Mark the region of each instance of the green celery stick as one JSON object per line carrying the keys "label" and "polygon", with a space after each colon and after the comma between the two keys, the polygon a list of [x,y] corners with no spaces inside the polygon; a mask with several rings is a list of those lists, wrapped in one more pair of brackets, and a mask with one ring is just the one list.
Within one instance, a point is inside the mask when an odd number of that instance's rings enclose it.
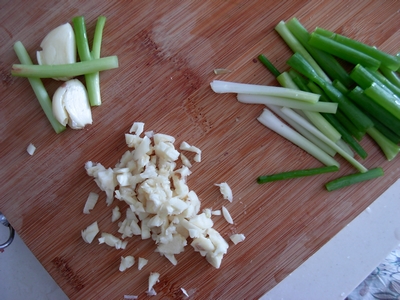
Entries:
{"label": "green celery stick", "polygon": [[[67,128],[57,121],[53,114],[52,109],[52,103],[50,98],[40,78],[28,77],[28,80],[42,108],[46,116],[51,124],[53,128],[56,133],[60,133]],[[32,63],[31,59],[23,44],[18,40],[14,45],[14,49],[17,56],[21,63],[27,65],[31,65]]]}
{"label": "green celery stick", "polygon": [[[84,17],[83,16],[79,16],[72,19],[73,24],[78,52],[81,61],[89,61],[100,58],[101,36],[104,25],[103,18],[98,22],[95,30],[96,36],[94,40],[94,45],[95,45],[93,53],[94,55],[90,52],[86,29]],[[99,76],[99,72],[85,74],[85,78],[86,86],[88,94],[89,101],[91,106],[97,106],[101,105],[100,80]]]}
{"label": "green celery stick", "polygon": [[62,77],[74,77],[87,74],[116,68],[118,67],[118,60],[117,56],[111,56],[89,61],[79,62],[70,64],[50,65],[38,65],[18,64],[14,64],[12,67],[11,73],[13,76],[24,77],[47,78]]}
{"label": "green celery stick", "polygon": [[336,179],[329,182],[325,184],[326,190],[331,191],[350,186],[351,185],[376,178],[384,175],[384,173],[382,168],[378,167],[378,168],[371,169],[366,172],[347,175]]}

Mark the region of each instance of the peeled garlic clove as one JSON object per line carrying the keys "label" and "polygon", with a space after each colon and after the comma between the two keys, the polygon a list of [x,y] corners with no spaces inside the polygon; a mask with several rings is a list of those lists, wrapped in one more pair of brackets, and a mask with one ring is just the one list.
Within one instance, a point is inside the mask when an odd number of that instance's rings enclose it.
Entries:
{"label": "peeled garlic clove", "polygon": [[85,86],[77,79],[72,79],[62,84],[56,91],[53,96],[52,103],[53,116],[64,126],[67,124],[73,129],[83,129],[87,124],[92,124],[92,115],[87,93]]}
{"label": "peeled garlic clove", "polygon": [[[43,65],[56,65],[61,64],[76,63],[76,43],[75,38],[74,31],[72,27],[69,23],[65,23],[49,32],[43,40],[40,45],[42,49],[41,51],[37,51],[37,56],[38,64]],[[70,78],[55,78],[53,79],[67,81]]]}

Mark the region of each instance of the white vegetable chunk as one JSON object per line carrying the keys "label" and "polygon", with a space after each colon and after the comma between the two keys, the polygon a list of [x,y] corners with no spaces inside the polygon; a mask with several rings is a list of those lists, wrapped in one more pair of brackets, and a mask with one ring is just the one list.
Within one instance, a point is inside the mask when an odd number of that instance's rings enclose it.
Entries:
{"label": "white vegetable chunk", "polygon": [[189,295],[185,289],[183,288],[181,288],[182,293],[187,297],[189,297]]}
{"label": "white vegetable chunk", "polygon": [[[48,33],[42,41],[40,45],[42,49],[41,51],[37,51],[37,60],[39,65],[54,65],[75,63],[77,50],[76,49],[76,44],[74,31],[72,27],[68,22],[64,24],[59,26]],[[53,78],[59,80],[67,80],[70,78]]]}
{"label": "white vegetable chunk", "polygon": [[148,281],[148,289],[147,293],[150,295],[156,295],[156,293],[153,287],[159,280],[159,278],[160,274],[156,272],[151,272]]}
{"label": "white vegetable chunk", "polygon": [[138,259],[138,270],[142,270],[144,266],[148,263],[148,260],[144,258],[140,257]]}
{"label": "white vegetable chunk", "polygon": [[[214,224],[212,220],[213,212],[210,207],[200,212],[201,203],[197,194],[187,186],[187,179],[192,173],[188,165],[183,163],[184,157],[174,146],[175,138],[169,135],[158,133],[145,134],[140,137],[144,129],[144,123],[133,123],[130,133],[125,134],[125,140],[129,149],[122,156],[113,168],[107,168],[99,163],[88,162],[84,165],[88,175],[93,177],[99,188],[107,194],[107,205],[111,204],[114,198],[124,202],[128,205],[125,219],[118,222],[118,231],[120,238],[104,231],[98,243],[104,243],[117,249],[125,249],[128,238],[138,235],[143,239],[152,239],[157,247],[155,251],[175,265],[178,263],[176,255],[184,251],[189,237],[193,239],[191,246],[204,257],[215,267],[219,268],[223,257],[229,246],[219,233],[212,228]],[[113,210],[112,222],[120,218],[121,212],[117,206]],[[149,261],[139,257],[138,266],[139,271]],[[186,143],[183,148],[200,152]],[[148,294],[155,295],[154,289],[149,288]],[[175,161],[181,157],[182,163]],[[213,214],[221,214],[221,210]]]}
{"label": "white vegetable chunk", "polygon": [[63,83],[55,92],[52,99],[52,109],[54,117],[64,126],[68,124],[73,129],[82,129],[87,125],[92,124],[92,115],[87,92],[85,86],[77,79],[72,79]]}
{"label": "white vegetable chunk", "polygon": [[124,295],[124,299],[130,300],[134,300],[138,299],[138,296],[136,295]]}
{"label": "white vegetable chunk", "polygon": [[121,255],[121,260],[119,268],[119,271],[123,272],[124,271],[129,268],[133,266],[135,262],[135,260],[133,256],[129,256],[123,257]]}
{"label": "white vegetable chunk", "polygon": [[201,162],[201,151],[200,149],[196,147],[191,145],[184,141],[185,142],[182,142],[180,146],[180,150],[185,150],[187,151],[196,153],[195,158],[194,156],[194,161],[197,162]]}
{"label": "white vegetable chunk", "polygon": [[222,213],[225,219],[228,223],[233,224],[233,220],[227,208],[223,206],[222,207]]}
{"label": "white vegetable chunk", "polygon": [[117,205],[112,211],[112,222],[114,222],[120,218],[121,217],[121,213],[119,208]]}
{"label": "white vegetable chunk", "polygon": [[234,234],[230,236],[231,241],[236,245],[237,244],[245,240],[245,238],[244,234]]}
{"label": "white vegetable chunk", "polygon": [[144,125],[146,125],[142,122],[134,122],[132,125],[132,126],[129,131],[129,133],[130,133],[134,132],[136,136],[140,136],[143,133],[144,129]]}
{"label": "white vegetable chunk", "polygon": [[220,189],[220,193],[223,195],[224,199],[225,199],[231,202],[233,201],[233,195],[232,191],[230,187],[227,182],[223,182],[219,184],[215,184],[217,187],[218,185]]}
{"label": "white vegetable chunk", "polygon": [[36,150],[36,147],[31,143],[30,143],[27,148],[27,151],[29,155],[33,155]]}
{"label": "white vegetable chunk", "polygon": [[98,200],[99,196],[97,193],[91,192],[90,192],[86,201],[85,205],[83,209],[83,213],[85,214],[89,214],[90,212],[95,206]]}
{"label": "white vegetable chunk", "polygon": [[85,229],[81,231],[81,233],[82,237],[85,242],[91,244],[94,239],[97,234],[98,234],[99,230],[98,226],[97,221],[90,225]]}

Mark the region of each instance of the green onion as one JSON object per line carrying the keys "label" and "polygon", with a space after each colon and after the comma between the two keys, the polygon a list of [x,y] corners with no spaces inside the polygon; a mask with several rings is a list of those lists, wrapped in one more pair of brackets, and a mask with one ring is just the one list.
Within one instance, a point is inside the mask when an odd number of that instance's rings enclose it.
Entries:
{"label": "green onion", "polygon": [[[50,98],[40,78],[28,77],[28,80],[42,108],[44,112],[51,124],[53,128],[56,133],[60,133],[66,129],[66,127],[59,123],[55,118],[52,111],[52,103]],[[14,50],[18,58],[22,64],[27,65],[31,65],[32,63],[31,59],[24,46],[20,41],[19,41],[14,44]]]}
{"label": "green onion", "polygon": [[[280,104],[277,100],[277,103],[269,103],[267,104],[278,105],[297,109],[301,109],[311,123],[312,123],[322,132],[329,138],[334,142],[338,141],[341,137],[340,133],[320,114],[321,110],[317,111],[314,108],[312,111],[304,106],[303,108],[299,107],[300,106],[295,107],[289,103],[285,104]],[[292,70],[289,71],[289,77],[286,72],[280,73],[267,58],[263,55],[263,62],[267,68],[272,70],[275,74],[279,74],[277,78],[278,81],[283,87],[288,88],[310,92],[306,85],[307,80],[301,77],[296,71]],[[319,104],[320,106],[323,102],[318,102],[311,105]],[[327,104],[328,102],[324,102]],[[300,89],[299,84],[301,87]],[[296,80],[296,82],[293,81]]]}
{"label": "green onion", "polygon": [[89,61],[79,62],[70,64],[50,65],[40,65],[18,64],[14,64],[12,67],[11,73],[13,76],[24,77],[47,78],[62,77],[74,77],[96,72],[117,68],[118,66],[118,60],[117,56],[111,56]]}
{"label": "green onion", "polygon": [[383,75],[378,71],[368,70],[375,78],[376,80],[375,82],[380,84],[381,86],[386,88],[392,92],[398,97],[400,97],[400,88],[398,87],[390,81]]}
{"label": "green onion", "polygon": [[371,57],[377,60],[384,66],[393,71],[396,71],[400,66],[400,58],[389,54],[374,47],[365,44],[361,42],[339,34],[318,27],[315,29],[315,33],[323,35],[329,38],[334,40],[343,45],[344,45]]}
{"label": "green onion", "polygon": [[378,84],[374,82],[371,86],[365,89],[364,92],[369,97],[388,111],[399,120],[400,120],[400,99],[391,92],[383,88]]}
{"label": "green onion", "polygon": [[[393,84],[400,88],[400,78],[396,72],[394,71],[392,71],[387,68],[381,65],[380,70],[385,77]],[[400,70],[397,70],[398,73]],[[399,55],[398,57],[400,57]]]}
{"label": "green onion", "polygon": [[[339,109],[334,116],[329,115],[329,117],[325,116],[328,120],[329,122],[331,117],[334,117],[342,126],[348,133],[359,141],[361,141],[361,140],[365,134],[365,131],[362,131],[355,127],[355,126]],[[307,85],[310,89],[312,92],[317,93],[321,95],[320,101],[323,102],[327,102],[331,100],[326,96],[326,95],[322,89],[313,82],[309,81]],[[342,136],[344,136],[343,134],[342,132]],[[336,129],[339,130],[339,128]]]}
{"label": "green onion", "polygon": [[326,190],[331,191],[346,187],[351,185],[376,178],[384,175],[383,169],[379,167],[377,168],[371,169],[364,173],[359,173],[347,175],[333,180],[325,184]]}
{"label": "green onion", "polygon": [[[96,27],[95,32],[95,36],[93,46],[93,53],[90,52],[88,40],[86,30],[85,21],[83,16],[79,16],[72,19],[74,28],[77,48],[79,56],[81,61],[90,61],[93,59],[100,59],[100,52],[103,28],[105,23],[105,18],[103,17],[99,18]],[[88,94],[89,101],[91,106],[97,106],[101,105],[100,80],[98,71],[97,72],[85,74],[85,78],[86,86]]]}
{"label": "green onion", "polygon": [[291,99],[287,99],[282,97],[277,97],[260,95],[242,94],[237,94],[237,100],[242,103],[253,104],[276,105],[280,106],[284,106],[305,111],[321,112],[329,114],[335,114],[337,110],[337,103],[324,102],[310,103],[305,102]]}
{"label": "green onion", "polygon": [[354,49],[344,45],[329,38],[313,32],[309,40],[310,45],[333,55],[351,63],[355,65],[360,64],[366,67],[369,67],[376,70],[380,67],[380,62],[374,58]]}
{"label": "green onion", "polygon": [[266,106],[274,113],[278,116],[304,137],[310,141],[313,144],[332,157],[336,155],[336,151],[316,137],[307,130],[295,122],[281,111],[281,106],[270,105]]}
{"label": "green onion", "polygon": [[363,131],[373,126],[372,121],[363,113],[344,95],[338,90],[329,83],[325,81],[320,77],[316,73],[314,70],[305,60],[299,53],[296,53],[288,59],[287,64],[297,71],[305,76],[310,80],[314,82],[319,85],[329,98],[334,102],[339,103],[339,108],[351,121],[359,130]]}
{"label": "green onion", "polygon": [[392,130],[392,129],[386,126],[379,120],[374,117],[374,116],[367,113],[366,113],[371,120],[372,120],[374,124],[374,128],[375,128],[387,138],[392,142],[396,144],[400,143],[400,135]]}
{"label": "green onion", "polygon": [[300,134],[291,128],[281,121],[268,109],[264,109],[263,112],[257,119],[259,122],[273,131],[278,134],[290,141],[294,144],[298,146],[327,166],[335,165],[335,166],[339,167],[339,163],[325,152],[318,147]]}
{"label": "green onion", "polygon": [[259,176],[257,179],[257,183],[261,184],[274,181],[283,180],[302,177],[317,175],[326,173],[330,172],[334,172],[339,170],[340,169],[336,166],[324,166],[326,167],[313,168],[309,169],[297,170],[279,173],[275,174]]}
{"label": "green onion", "polygon": [[296,38],[289,30],[286,25],[284,21],[280,21],[282,22],[279,22],[275,29],[280,35],[286,43],[292,50],[293,52],[297,52],[301,54],[304,58],[313,68],[317,74],[325,80],[329,82],[331,82],[329,78],[320,67],[318,64],[308,52]]}
{"label": "green onion", "polygon": [[210,84],[213,91],[217,93],[227,93],[248,94],[252,94],[272,96],[283,97],[312,103],[316,103],[319,99],[320,96],[316,94],[281,87],[271,86],[267,86],[252,84],[248,84],[232,82],[216,80],[213,80]]}
{"label": "green onion", "polygon": [[289,117],[309,131],[329,146],[330,146],[351,164],[361,172],[366,172],[367,170],[363,165],[356,160],[340,147],[323,134],[315,127],[309,123],[302,117],[292,110],[288,108],[283,107],[281,110]]}
{"label": "green onion", "polygon": [[305,27],[301,24],[297,18],[293,18],[287,22],[286,25],[289,30],[306,49],[322,69],[329,77],[332,80],[336,79],[343,83],[348,88],[355,84],[349,76],[347,72],[337,60],[330,54],[320,50],[312,46],[308,43],[310,36],[310,34]]}
{"label": "green onion", "polygon": [[262,54],[261,53],[258,57],[259,60],[274,76],[274,77],[278,77],[281,74],[269,60]]}
{"label": "green onion", "polygon": [[379,146],[383,152],[386,157],[387,160],[390,161],[394,159],[400,151],[400,146],[397,145],[391,141],[380,132],[374,127],[367,129],[367,132],[374,140]]}
{"label": "green onion", "polygon": [[357,86],[348,93],[348,97],[356,104],[367,112],[372,115],[386,126],[393,129],[395,131],[400,132],[400,121],[379,104],[366,95],[364,93],[363,89]]}

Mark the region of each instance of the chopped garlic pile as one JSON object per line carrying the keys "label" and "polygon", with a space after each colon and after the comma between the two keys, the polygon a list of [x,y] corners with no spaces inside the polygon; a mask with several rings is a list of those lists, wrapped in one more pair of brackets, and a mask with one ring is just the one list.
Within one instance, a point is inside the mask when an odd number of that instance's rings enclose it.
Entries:
{"label": "chopped garlic pile", "polygon": [[[220,267],[223,255],[227,253],[229,245],[217,230],[213,229],[213,223],[211,216],[221,212],[208,210],[200,212],[200,201],[197,195],[187,184],[186,179],[191,173],[190,168],[191,164],[185,155],[179,152],[174,146],[175,138],[165,134],[149,132],[142,135],[144,128],[144,123],[137,122],[132,125],[129,133],[125,134],[125,140],[128,147],[132,149],[125,152],[114,168],[106,168],[102,164],[89,161],[84,165],[88,175],[93,177],[99,188],[106,193],[108,206],[112,204],[115,198],[129,205],[124,214],[124,218],[119,223],[119,231],[121,239],[109,233],[102,233],[99,242],[120,249],[125,249],[127,242],[126,237],[139,236],[143,239],[153,239],[157,247],[156,252],[168,259],[174,265],[178,264],[175,255],[184,251],[188,237],[192,239],[191,246],[211,264],[216,268]],[[195,156],[193,160],[197,162],[201,162],[201,150],[184,142],[180,146],[180,150],[194,152]],[[117,205],[113,210],[112,220],[115,221],[121,217],[121,213]],[[221,190],[230,192],[229,198],[232,199],[231,192],[225,185],[221,184]],[[139,261],[139,269],[148,261]]]}

